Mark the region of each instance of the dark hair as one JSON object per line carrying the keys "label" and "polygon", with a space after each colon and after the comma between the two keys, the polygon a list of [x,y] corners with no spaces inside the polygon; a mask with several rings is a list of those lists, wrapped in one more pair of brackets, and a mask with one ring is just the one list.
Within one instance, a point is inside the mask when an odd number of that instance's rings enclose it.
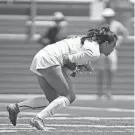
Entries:
{"label": "dark hair", "polygon": [[99,45],[107,41],[110,43],[114,41],[115,40],[117,40],[117,36],[111,31],[110,32],[110,28],[108,27],[103,27],[100,29],[93,29],[89,30],[87,35],[81,38],[81,44],[83,45],[85,41],[86,40],[95,41],[99,43]]}

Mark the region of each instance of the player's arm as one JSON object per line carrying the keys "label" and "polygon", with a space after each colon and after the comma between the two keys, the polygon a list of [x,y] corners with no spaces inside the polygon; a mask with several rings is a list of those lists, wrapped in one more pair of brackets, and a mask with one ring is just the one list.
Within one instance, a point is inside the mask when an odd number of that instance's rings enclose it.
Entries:
{"label": "player's arm", "polygon": [[128,30],[126,28],[123,24],[119,23],[118,32],[118,36],[117,34],[118,38],[117,45],[115,46],[119,47],[127,37],[128,35]]}
{"label": "player's arm", "polygon": [[76,68],[76,63],[75,62],[71,62],[68,55],[66,55],[63,57],[64,63],[64,67],[65,67],[71,70],[75,70]]}
{"label": "player's arm", "polygon": [[88,61],[92,59],[93,59],[93,55],[91,50],[84,50],[76,53],[63,56],[64,66],[65,66],[72,70],[75,70],[77,65],[83,65]]}
{"label": "player's arm", "polygon": [[78,52],[74,54],[70,54],[64,57],[63,60],[64,58],[64,64],[65,62],[64,66],[73,71],[75,73],[83,71],[81,70],[92,72],[93,70],[90,66],[89,64],[89,66],[85,63],[91,60],[92,61],[96,59],[96,58],[93,54],[91,50],[87,49],[88,50],[85,50]]}
{"label": "player's arm", "polygon": [[94,70],[92,66],[91,67],[91,62],[89,60],[88,62],[84,64],[84,67],[86,70],[87,71],[90,73],[92,73]]}
{"label": "player's arm", "polygon": [[119,27],[119,35],[124,36],[122,37],[127,37],[128,35],[128,31],[126,27],[122,24],[120,22]]}
{"label": "player's arm", "polygon": [[68,55],[68,58],[70,62],[75,63],[77,64],[75,65],[83,65],[87,62],[90,61],[94,61],[98,58],[97,57],[93,52],[91,49],[86,49],[81,51],[80,51],[76,53]]}

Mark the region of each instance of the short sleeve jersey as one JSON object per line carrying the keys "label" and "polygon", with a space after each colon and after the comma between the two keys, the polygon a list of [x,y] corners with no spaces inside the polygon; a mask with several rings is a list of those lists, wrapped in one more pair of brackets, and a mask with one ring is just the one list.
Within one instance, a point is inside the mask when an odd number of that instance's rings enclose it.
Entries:
{"label": "short sleeve jersey", "polygon": [[43,48],[43,49],[47,51],[50,56],[54,56],[51,58],[55,57],[55,60],[57,57],[57,59],[61,65],[64,65],[64,61],[63,60],[65,55],[67,55],[68,56],[70,61],[73,62],[74,62],[78,65],[81,65],[87,63],[85,62],[95,61],[99,58],[100,54],[99,45],[97,42],[91,41],[86,40],[82,46],[81,41],[81,37],[77,37],[73,38],[65,39],[54,44],[48,45],[47,47]]}

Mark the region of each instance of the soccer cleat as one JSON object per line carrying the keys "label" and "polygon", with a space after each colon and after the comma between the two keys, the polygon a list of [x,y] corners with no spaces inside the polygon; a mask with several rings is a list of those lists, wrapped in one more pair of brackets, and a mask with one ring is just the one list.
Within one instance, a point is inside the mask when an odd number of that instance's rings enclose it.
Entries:
{"label": "soccer cleat", "polygon": [[30,120],[30,125],[33,127],[37,128],[38,130],[47,131],[47,130],[44,124],[43,120],[37,117],[33,118]]}
{"label": "soccer cleat", "polygon": [[11,104],[7,106],[7,110],[9,113],[9,118],[11,123],[15,126],[16,126],[17,116],[20,111],[19,108],[18,104]]}

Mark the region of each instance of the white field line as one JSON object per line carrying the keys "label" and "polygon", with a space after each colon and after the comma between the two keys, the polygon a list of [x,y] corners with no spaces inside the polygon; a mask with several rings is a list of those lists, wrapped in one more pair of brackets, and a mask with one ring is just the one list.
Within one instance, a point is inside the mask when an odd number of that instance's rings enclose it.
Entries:
{"label": "white field line", "polygon": [[[126,128],[126,129],[129,128],[134,128],[134,126],[130,126],[126,125],[127,126],[119,125],[121,126],[118,125],[114,126],[100,125],[90,125],[86,124],[88,125],[74,124],[69,125],[71,124],[44,124],[48,127],[51,127],[49,126],[54,127],[72,127],[76,128],[80,127],[84,127],[99,128],[123,128],[121,129]],[[17,130],[22,129],[34,129],[28,124],[17,124],[17,128],[16,126],[14,129],[19,129]],[[0,130],[4,130],[8,129],[9,130],[13,129],[13,128],[7,127],[0,127]],[[12,126],[12,124],[0,124],[0,126]],[[18,127],[19,126],[27,126],[27,128],[26,128],[22,127],[24,128]]]}
{"label": "white field line", "polygon": [[[36,94],[38,95],[32,94],[28,95],[24,94],[0,94],[0,98],[1,102],[3,100],[8,100],[6,101],[11,100],[25,100],[31,98],[38,97],[42,96],[40,97],[44,97],[44,95],[42,94]],[[97,96],[93,94],[93,95],[78,94],[76,96],[76,100],[97,100]],[[125,100],[123,101],[132,100],[130,101],[134,100],[134,95],[113,95],[112,98],[114,100]]]}
{"label": "white field line", "polygon": [[[95,133],[111,133],[109,132],[116,133],[127,133],[127,131],[121,131],[117,130],[111,131],[110,130],[108,131],[96,130],[92,131],[94,130],[81,130],[77,131],[71,130],[60,130],[56,132],[77,132],[81,133],[79,132],[84,133],[92,133],[90,132]],[[131,133],[135,132],[132,130],[133,131],[128,131],[128,134],[130,132]]]}
{"label": "white field line", "polygon": [[[112,100],[118,101],[121,100],[127,101],[132,100],[134,100],[134,96],[130,95],[112,95]],[[85,95],[81,94],[83,95],[77,95],[76,98],[78,100],[97,100],[98,99],[96,95]]]}
{"label": "white field line", "polygon": [[71,106],[67,107],[68,109],[75,110],[82,110],[95,111],[101,111],[114,112],[135,112],[134,109],[126,109],[112,108],[105,108],[91,107],[86,107],[74,106]]}
{"label": "white field line", "polygon": [[[38,112],[22,112],[18,115],[21,116],[26,116],[24,115],[29,116],[33,116],[37,115]],[[1,112],[0,113],[0,117],[3,116],[8,116],[9,115],[7,111],[3,111]],[[53,116],[72,116],[69,114],[56,114]]]}
{"label": "white field line", "polygon": [[[102,111],[106,112],[104,111],[109,112],[123,112],[130,113],[128,112],[133,113],[135,112],[135,110],[133,109],[126,109],[112,108],[103,108],[89,107],[84,107],[74,106],[70,106],[68,107],[67,108],[67,109],[74,110],[80,110],[95,111]],[[30,116],[34,116],[39,112],[22,112],[18,115],[23,116],[25,115]],[[1,113],[0,111],[0,116],[8,116],[8,112],[4,111],[2,111]],[[70,116],[70,114],[55,114],[55,115],[59,116],[63,116],[61,115],[66,116]]]}
{"label": "white field line", "polygon": [[16,133],[18,131],[16,130],[12,130],[14,129],[8,130],[2,129],[1,131],[0,129],[0,133]]}
{"label": "white field line", "polygon": [[[134,120],[135,118],[133,117],[57,117],[53,116],[55,117],[49,117],[45,119],[48,120],[86,120],[91,121],[89,120],[93,121],[108,120]],[[29,117],[18,117],[18,119],[22,120],[26,120],[31,118]],[[0,119],[10,119],[7,117],[0,117]]]}
{"label": "white field line", "polygon": [[[78,133],[76,132],[83,133],[92,133],[90,132],[94,133],[92,132],[97,133],[111,133],[109,132],[116,133],[128,133],[126,132],[130,133],[134,133],[134,131],[133,130],[129,131],[124,131],[116,130],[112,131],[108,130],[110,131],[95,130],[96,131],[90,130],[80,130],[76,131],[72,130],[60,130],[54,131],[56,130],[52,131],[48,130],[47,132],[64,132],[65,133],[69,132],[72,133],[70,132]],[[0,133],[14,133],[18,132],[19,131],[18,130],[0,130]],[[19,130],[20,131],[24,131],[25,133],[26,130],[30,130],[31,131],[30,129],[26,129],[24,130]]]}
{"label": "white field line", "polygon": [[[126,132],[125,133],[129,132],[133,132],[133,130],[132,129],[128,131],[124,131],[122,130],[123,131],[118,130],[114,130],[112,131],[108,130],[107,132],[107,130],[103,131],[104,130],[99,130],[95,129],[97,130],[79,130],[78,132],[93,132],[91,133],[95,132],[93,133],[100,132],[98,133],[110,132],[108,133],[112,132],[116,133],[120,132],[118,133],[122,133]],[[58,131],[56,132],[76,132],[78,131],[72,130],[60,130]]]}
{"label": "white field line", "polygon": [[[134,113],[135,112],[134,109],[126,109],[112,108],[103,108],[89,107],[84,107],[74,106],[71,106],[67,107],[67,109],[74,110],[81,110],[96,111],[102,111],[106,112],[104,111],[109,112],[124,112],[129,113],[127,112]],[[25,116],[23,115],[32,116],[33,116],[37,114],[39,112],[22,112],[18,115],[23,116],[21,115]],[[4,111],[2,111],[1,113],[0,111],[0,116],[8,116],[8,112]],[[61,115],[66,116],[70,116],[70,114],[55,114],[56,117],[56,115],[59,116],[63,116]]]}
{"label": "white field line", "polygon": [[[0,131],[12,131],[17,130],[15,131],[20,130],[18,131],[22,130],[20,131],[24,130],[22,131],[31,130],[35,130],[35,128],[30,126],[29,127],[26,125],[28,127],[18,128],[8,128],[10,127],[4,128],[0,128]],[[46,128],[47,131],[56,129],[57,128],[47,127]],[[6,124],[5,126],[7,126]],[[24,125],[23,124],[23,126],[24,126]]]}

